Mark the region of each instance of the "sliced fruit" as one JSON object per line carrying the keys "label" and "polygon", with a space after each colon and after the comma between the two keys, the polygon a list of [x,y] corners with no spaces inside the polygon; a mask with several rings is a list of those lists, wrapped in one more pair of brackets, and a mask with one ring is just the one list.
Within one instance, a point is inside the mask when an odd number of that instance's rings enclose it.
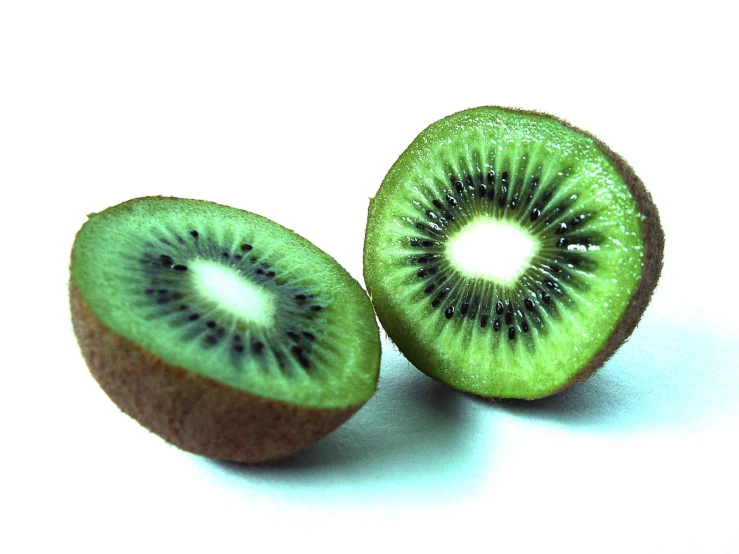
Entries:
{"label": "sliced fruit", "polygon": [[431,125],[418,136],[389,171],[369,209],[364,258],[365,280],[381,324],[398,347],[419,370],[457,389],[488,397],[540,398],[562,390],[592,375],[630,335],[652,296],[662,265],[663,237],[656,208],[644,186],[627,163],[595,137],[546,114],[484,106],[455,114]]}
{"label": "sliced fruit", "polygon": [[374,392],[379,372],[379,334],[369,299],[356,281],[332,258],[295,233],[258,215],[204,201],[154,197],[134,199],[91,216],[77,235],[72,252],[70,295],[74,328],[88,364],[97,381],[122,410],[182,449],[212,457],[254,463],[284,457],[321,437],[351,416]]}

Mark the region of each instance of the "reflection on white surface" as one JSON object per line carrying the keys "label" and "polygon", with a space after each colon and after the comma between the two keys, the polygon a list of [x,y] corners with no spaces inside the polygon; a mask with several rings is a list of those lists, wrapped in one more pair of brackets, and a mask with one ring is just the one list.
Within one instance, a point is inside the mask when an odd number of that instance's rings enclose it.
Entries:
{"label": "reflection on white surface", "polygon": [[237,481],[241,479],[270,486],[287,486],[308,495],[332,489],[343,490],[349,496],[391,496],[412,494],[457,495],[471,485],[470,480],[484,469],[487,448],[479,436],[487,434],[474,414],[476,409],[469,398],[430,379],[411,366],[393,346],[386,342],[384,346],[380,382],[375,396],[348,422],[332,434],[288,459],[270,466],[251,468],[229,463],[201,460],[214,471],[224,472]]}

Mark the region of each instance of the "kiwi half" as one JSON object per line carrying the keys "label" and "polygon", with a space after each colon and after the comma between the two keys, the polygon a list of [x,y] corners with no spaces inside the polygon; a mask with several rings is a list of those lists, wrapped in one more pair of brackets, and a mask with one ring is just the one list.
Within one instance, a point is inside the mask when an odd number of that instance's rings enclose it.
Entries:
{"label": "kiwi half", "polygon": [[365,282],[382,325],[404,355],[422,372],[455,388],[486,397],[533,399],[548,396],[585,379],[600,367],[631,334],[651,298],[661,270],[664,239],[657,210],[643,184],[626,162],[595,137],[547,114],[495,107],[481,107],[454,114],[426,128],[393,165],[370,204],[364,254]]}
{"label": "kiwi half", "polygon": [[256,463],[285,457],[326,435],[356,412],[374,393],[378,377],[380,353],[379,332],[368,296],[335,260],[295,233],[259,215],[204,201],[151,197],[131,200],[91,216],[78,233],[72,249],[70,295],[73,326],[83,354],[95,379],[120,409],[177,447],[205,456],[239,462]]}

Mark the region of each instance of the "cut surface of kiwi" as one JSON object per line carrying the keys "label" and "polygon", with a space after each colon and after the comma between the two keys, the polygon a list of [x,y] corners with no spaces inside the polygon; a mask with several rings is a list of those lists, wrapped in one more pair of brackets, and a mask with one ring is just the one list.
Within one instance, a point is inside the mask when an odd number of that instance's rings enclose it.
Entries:
{"label": "cut surface of kiwi", "polygon": [[345,420],[373,395],[377,382],[380,356],[379,333],[369,299],[360,286],[335,260],[295,233],[261,216],[209,202],[174,198],[150,197],[131,200],[91,216],[76,236],[72,253],[70,291],[74,329],[92,373],[121,409],[177,446],[212,457],[251,462],[282,457],[313,441]]}
{"label": "cut surface of kiwi", "polygon": [[498,107],[481,107],[454,114],[424,129],[392,167],[370,205],[364,251],[364,280],[382,325],[404,355],[422,372],[455,388],[486,397],[533,399],[556,393],[592,375],[630,335],[650,300],[661,270],[664,239],[656,209],[648,192],[630,167],[601,141],[561,120],[545,114]]}

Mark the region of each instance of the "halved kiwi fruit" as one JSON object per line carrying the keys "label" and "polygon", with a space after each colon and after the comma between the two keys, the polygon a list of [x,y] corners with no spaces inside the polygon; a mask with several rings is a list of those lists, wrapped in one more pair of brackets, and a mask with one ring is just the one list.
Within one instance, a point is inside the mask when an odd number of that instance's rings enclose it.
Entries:
{"label": "halved kiwi fruit", "polygon": [[196,454],[227,460],[252,463],[282,458],[317,440],[345,421],[375,393],[380,355],[379,332],[368,296],[335,260],[295,233],[259,215],[204,201],[153,197],[132,200],[92,215],[77,234],[72,251],[70,293],[73,326],[83,354],[95,378],[114,402],[126,413],[173,444]]}
{"label": "halved kiwi fruit", "polygon": [[449,116],[424,130],[393,165],[370,205],[364,253],[364,277],[378,316],[389,336],[412,363],[428,375],[455,388],[486,397],[533,399],[548,396],[587,378],[606,361],[633,331],[649,301],[661,271],[664,239],[657,211],[649,194],[628,164],[594,136],[547,114],[495,107],[480,107]]}

